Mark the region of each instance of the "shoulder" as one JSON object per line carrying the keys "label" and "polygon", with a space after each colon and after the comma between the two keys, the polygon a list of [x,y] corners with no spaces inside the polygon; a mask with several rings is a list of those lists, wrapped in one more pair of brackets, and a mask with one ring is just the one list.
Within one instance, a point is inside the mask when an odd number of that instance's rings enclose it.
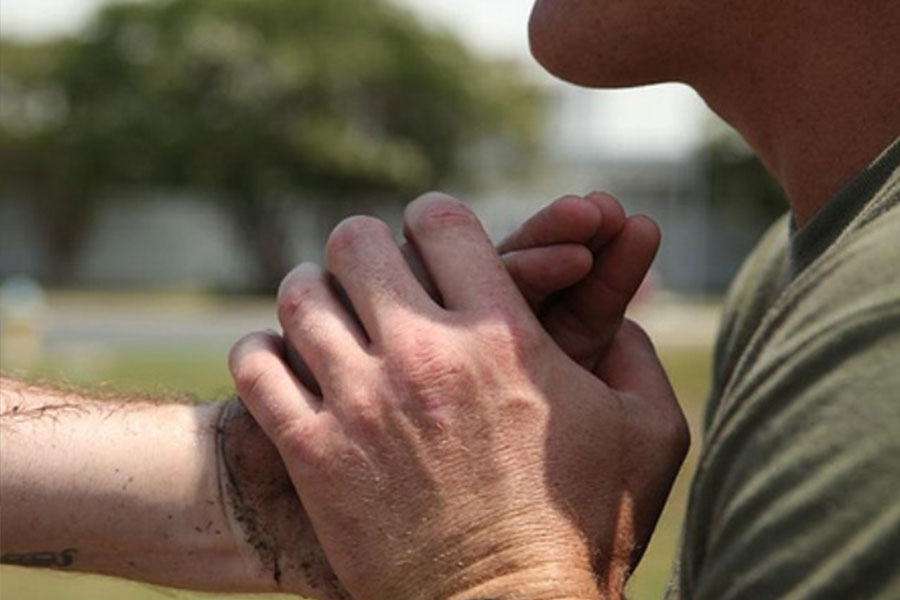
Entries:
{"label": "shoulder", "polygon": [[789,237],[789,213],[770,226],[753,251],[744,262],[725,298],[723,313],[714,350],[714,368],[712,388],[707,413],[707,428],[710,419],[717,409],[717,402],[742,352],[782,287],[787,273],[787,248]]}
{"label": "shoulder", "polygon": [[720,406],[711,423],[693,491],[686,546],[691,565],[687,576],[697,596],[710,598],[815,597],[898,596],[894,548],[900,547],[900,507],[895,500],[900,484],[900,306],[900,209],[895,206],[847,230],[835,244],[782,292],[756,328],[725,385]]}
{"label": "shoulder", "polygon": [[770,337],[765,346],[773,351],[795,339],[795,342],[834,338],[840,332],[849,333],[860,328],[866,323],[878,322],[888,329],[900,305],[900,207],[896,207],[864,225],[847,231],[833,248],[799,275],[774,306],[765,325]]}

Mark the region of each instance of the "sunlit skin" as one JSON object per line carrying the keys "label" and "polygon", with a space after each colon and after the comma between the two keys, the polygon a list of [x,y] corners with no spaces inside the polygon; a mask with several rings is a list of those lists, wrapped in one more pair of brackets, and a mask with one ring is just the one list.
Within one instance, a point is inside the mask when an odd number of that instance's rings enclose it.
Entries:
{"label": "sunlit skin", "polygon": [[[365,216],[345,220],[331,234],[326,248],[329,277],[317,265],[303,264],[287,276],[279,289],[278,315],[286,339],[269,332],[247,335],[232,348],[229,365],[244,403],[280,452],[333,569],[355,599],[412,598],[471,600],[477,598],[582,599],[616,597],[648,539],[686,451],[688,439],[685,421],[650,341],[636,324],[621,321],[621,309],[634,292],[627,259],[642,263],[640,244],[611,262],[596,262],[591,277],[562,295],[561,313],[550,305],[538,322],[469,208],[443,194],[426,194],[407,206],[404,235],[418,251],[439,295],[439,304],[416,281],[386,224]],[[318,386],[292,374],[287,345],[303,358]],[[655,231],[639,219],[637,240]],[[349,300],[342,303],[331,283],[338,282]]]}
{"label": "sunlit skin", "polygon": [[[450,200],[419,199],[408,212],[415,244],[429,248],[425,259],[439,287],[477,288],[478,294],[434,310],[410,282],[381,226],[368,220],[344,223],[328,242],[329,268],[346,289],[360,321],[349,319],[310,267],[292,274],[283,285],[279,312],[289,343],[316,361],[322,397],[293,382],[277,340],[263,334],[246,338],[233,351],[231,369],[248,407],[279,448],[334,568],[359,597],[619,598],[622,591],[622,548],[634,543],[642,509],[661,505],[665,485],[648,495],[628,493],[618,474],[636,477],[645,490],[663,479],[617,451],[623,427],[629,443],[657,448],[661,455],[678,455],[678,439],[640,429],[661,414],[643,410],[637,423],[616,416],[613,378],[654,380],[653,370],[635,347],[613,345],[594,367],[616,359],[616,369],[569,373],[536,339],[504,282],[472,219]],[[738,129],[786,189],[795,223],[801,227],[846,182],[887,147],[900,130],[900,13],[891,1],[814,3],[765,1],[697,2],[538,0],[529,26],[533,53],[552,73],[579,85],[611,88],[678,80],[694,87],[714,110]],[[522,400],[526,419],[508,421],[493,411],[513,395]],[[397,478],[404,494],[362,493],[359,485]],[[597,456],[574,444],[579,423],[590,423]],[[672,401],[660,386],[636,397],[659,409]],[[500,529],[491,536],[465,535],[465,523],[491,522]],[[379,539],[390,541],[391,559],[375,568],[373,548]],[[347,518],[356,511],[383,515],[382,526]],[[565,376],[551,384],[537,376],[549,366]],[[353,472],[342,476],[331,454],[345,457]],[[346,371],[358,372],[364,390],[349,388]],[[478,448],[461,471],[454,468],[467,448]],[[592,463],[609,479],[582,476]],[[566,480],[534,479],[535,474],[557,472]],[[514,481],[529,481],[530,496],[524,498]],[[597,579],[594,587],[584,577],[592,560]],[[482,474],[486,488],[473,484],[467,473]],[[537,406],[560,417],[542,422]],[[589,388],[598,405],[580,404]],[[422,518],[439,527],[408,527]],[[334,369],[328,359],[340,356],[345,367]],[[593,409],[613,410],[592,422]],[[534,445],[535,439],[546,440],[545,454]],[[516,507],[509,520],[502,519],[510,506]],[[567,527],[576,522],[582,539]],[[451,245],[445,230],[457,234]]]}
{"label": "sunlit skin", "polygon": [[[0,530],[3,563],[107,574],[145,582],[209,591],[290,592],[313,598],[332,599],[344,597],[273,445],[238,402],[199,405],[155,403],[145,398],[94,397],[88,392],[32,386],[0,377],[0,446],[3,526]],[[627,217],[618,202],[607,194],[593,193],[585,197],[564,196],[531,218],[497,246],[509,275],[547,331],[570,357],[587,366],[594,365],[617,331],[627,305],[649,267],[659,244],[659,231],[649,218]],[[425,265],[409,245],[402,250],[425,290],[437,297],[437,289]],[[645,528],[638,535],[648,538],[655,515],[641,516]],[[71,519],[73,506],[78,506],[78,519]],[[292,366],[309,374],[295,359]]]}
{"label": "sunlit skin", "polygon": [[[323,553],[356,598],[589,599],[620,597],[629,569],[649,536],[687,446],[685,424],[649,340],[622,315],[656,248],[659,232],[647,221],[591,209],[591,199],[562,202],[500,246],[505,264],[469,211],[453,198],[431,195],[415,201],[406,214],[407,233],[431,282],[419,283],[384,224],[360,218],[341,224],[328,243],[328,268],[347,293],[349,304],[342,301],[320,269],[308,265],[287,276],[278,301],[286,340],[269,332],[249,335],[234,347],[230,366],[243,399],[284,460],[319,538],[306,547]],[[552,73],[581,85],[612,87],[680,80],[694,87],[714,110],[738,129],[787,189],[795,222],[802,224],[900,132],[900,14],[893,0],[804,2],[753,1],[539,0],[529,27],[534,54]],[[309,591],[303,556],[280,582],[255,558],[253,543],[231,522],[232,536],[210,538],[202,525],[228,521],[215,477],[214,419],[205,419],[205,436],[196,436],[196,412],[182,410],[183,424],[150,407],[141,427],[179,444],[166,448],[182,460],[145,450],[154,439],[136,435],[121,411],[93,412],[97,424],[75,440],[92,451],[80,453],[53,443],[52,435],[76,433],[54,421],[47,438],[24,435],[17,453],[4,452],[2,474],[30,473],[4,482],[4,518],[22,525],[35,505],[35,489],[44,495],[43,527],[3,527],[3,545],[21,558],[63,535],[71,512],[69,479],[107,478],[109,494],[93,497],[102,486],[82,486],[89,510],[77,525],[103,538],[111,509],[148,538],[123,540],[123,550],[108,558],[109,539],[92,538],[74,555],[68,544],[55,546],[62,563],[74,556],[76,568],[204,589]],[[156,513],[191,517],[186,539],[160,541],[158,520],[91,456],[123,454],[139,483],[159,494]],[[254,475],[278,480],[277,515],[276,528],[308,524],[279,467],[273,473],[246,465],[247,490],[255,487]],[[140,553],[153,541],[163,548],[164,567],[123,562],[124,551]],[[259,430],[245,422],[250,448],[235,445],[248,456],[274,456]],[[561,263],[583,280],[553,296],[560,283]],[[124,452],[115,435],[97,435],[104,427],[130,434],[131,451]],[[552,247],[536,264],[517,250],[534,247]],[[594,228],[575,234],[572,229],[592,213]],[[310,367],[298,376],[297,353]],[[609,222],[620,223],[611,235],[600,234]],[[304,548],[286,541],[290,553]]]}

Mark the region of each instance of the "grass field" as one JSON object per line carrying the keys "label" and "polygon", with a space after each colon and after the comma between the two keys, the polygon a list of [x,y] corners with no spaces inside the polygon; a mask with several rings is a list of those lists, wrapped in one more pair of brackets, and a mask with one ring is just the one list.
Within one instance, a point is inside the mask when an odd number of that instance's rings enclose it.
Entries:
{"label": "grass field", "polygon": [[[151,353],[117,353],[93,364],[86,364],[85,359],[76,357],[41,361],[29,367],[24,374],[127,391],[156,394],[185,391],[202,398],[222,398],[230,393],[231,385],[222,353],[171,350]],[[660,598],[667,582],[678,541],[689,481],[699,443],[700,414],[709,379],[710,356],[707,348],[659,349],[691,423],[694,441],[688,460],[679,477],[650,547],[629,586],[629,597],[638,600]],[[158,588],[100,577],[30,571],[4,566],[0,571],[0,600],[158,600],[174,598],[199,600],[213,596]],[[16,366],[0,363],[5,368]]]}

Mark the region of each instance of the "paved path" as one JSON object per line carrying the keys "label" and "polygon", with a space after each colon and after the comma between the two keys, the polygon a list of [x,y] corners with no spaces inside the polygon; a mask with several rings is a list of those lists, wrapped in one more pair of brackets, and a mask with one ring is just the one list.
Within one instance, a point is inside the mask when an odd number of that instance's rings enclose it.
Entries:
{"label": "paved path", "polygon": [[[182,295],[59,293],[50,295],[38,324],[41,351],[49,355],[70,354],[86,347],[102,348],[108,351],[134,351],[178,347],[192,349],[225,352],[238,337],[252,330],[277,327],[274,311],[274,300],[265,298],[224,298]],[[653,301],[645,303],[631,312],[632,316],[646,328],[657,345],[663,347],[701,347],[711,344],[717,327],[719,308],[718,303],[693,301],[658,295]],[[0,323],[0,333],[9,341],[21,328],[11,328],[9,323]]]}

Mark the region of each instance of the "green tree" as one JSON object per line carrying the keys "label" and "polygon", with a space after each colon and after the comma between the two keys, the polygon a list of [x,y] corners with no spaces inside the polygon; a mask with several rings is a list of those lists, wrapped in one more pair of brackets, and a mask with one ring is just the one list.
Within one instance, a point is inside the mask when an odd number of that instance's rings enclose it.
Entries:
{"label": "green tree", "polygon": [[[181,187],[218,200],[230,212],[256,254],[262,285],[269,286],[286,272],[285,213],[299,197],[317,198],[337,215],[351,199],[406,201],[412,193],[450,181],[464,181],[472,175],[462,154],[485,138],[510,140],[514,148],[527,148],[536,123],[537,97],[512,68],[475,57],[451,37],[427,30],[407,13],[382,0],[169,0],[109,6],[99,13],[87,32],[76,38],[38,46],[4,45],[0,93],[13,108],[0,112],[0,175],[47,199],[37,203],[40,221],[63,221],[46,229],[60,252],[71,254],[103,192],[126,186]],[[23,117],[40,96],[60,105],[26,127]]]}
{"label": "green tree", "polygon": [[72,44],[62,41],[30,46],[0,43],[0,188],[5,201],[13,195],[25,197],[52,258],[53,279],[68,280],[72,274],[74,258],[93,217],[102,177],[102,145],[90,129],[79,130],[72,121],[64,91],[55,78],[58,66],[67,52],[72,52]]}

